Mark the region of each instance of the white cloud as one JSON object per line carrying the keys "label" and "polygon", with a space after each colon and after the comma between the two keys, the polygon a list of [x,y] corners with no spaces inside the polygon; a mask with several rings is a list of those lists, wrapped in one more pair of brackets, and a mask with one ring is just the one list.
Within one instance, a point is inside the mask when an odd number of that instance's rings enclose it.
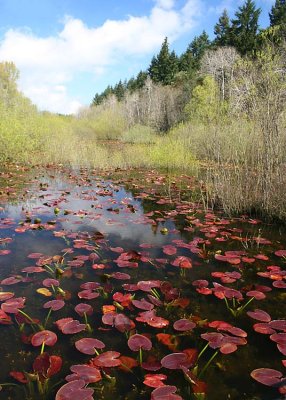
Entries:
{"label": "white cloud", "polygon": [[195,19],[200,7],[200,0],[187,0],[181,10],[174,9],[174,0],[155,0],[155,4],[148,16],[137,17],[131,16],[124,20],[106,20],[102,26],[94,28],[87,27],[82,20],[71,17],[64,17],[63,28],[57,35],[43,38],[35,35],[30,30],[9,29],[0,43],[0,60],[12,60],[20,71],[21,77],[19,82],[20,90],[42,109],[67,113],[75,110],[80,104],[78,100],[70,97],[68,93],[68,87],[79,73],[91,73],[96,76],[105,72],[108,67],[118,65],[124,59],[152,54],[167,35],[171,42],[190,29],[195,25]]}
{"label": "white cloud", "polygon": [[160,7],[164,9],[170,9],[174,7],[174,5],[175,1],[173,0],[156,0],[156,4]]}

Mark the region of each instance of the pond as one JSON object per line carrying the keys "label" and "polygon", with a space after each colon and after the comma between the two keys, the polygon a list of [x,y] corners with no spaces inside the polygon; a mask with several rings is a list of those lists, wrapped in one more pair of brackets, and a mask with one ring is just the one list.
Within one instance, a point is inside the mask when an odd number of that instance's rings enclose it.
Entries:
{"label": "pond", "polygon": [[219,211],[203,208],[201,183],[186,175],[171,176],[155,171],[100,171],[48,166],[44,169],[14,167],[0,171],[0,342],[2,358],[0,374],[0,399],[24,399],[55,400],[76,399],[197,399],[270,400],[285,398],[286,323],[285,318],[286,240],[285,229],[244,215],[229,218]]}

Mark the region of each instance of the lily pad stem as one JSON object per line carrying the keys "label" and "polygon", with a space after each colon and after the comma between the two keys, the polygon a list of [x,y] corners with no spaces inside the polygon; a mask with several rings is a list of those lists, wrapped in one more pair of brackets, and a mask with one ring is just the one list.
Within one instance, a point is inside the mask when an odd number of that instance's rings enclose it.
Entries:
{"label": "lily pad stem", "polygon": [[217,355],[218,353],[218,349],[209,360],[199,374],[198,377],[199,379],[202,376],[209,366],[213,360]]}

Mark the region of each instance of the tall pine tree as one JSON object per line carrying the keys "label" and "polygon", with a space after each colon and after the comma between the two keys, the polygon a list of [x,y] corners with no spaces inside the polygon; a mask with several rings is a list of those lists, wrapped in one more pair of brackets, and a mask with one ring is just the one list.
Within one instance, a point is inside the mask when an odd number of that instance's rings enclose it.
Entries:
{"label": "tall pine tree", "polygon": [[276,0],[274,5],[272,6],[271,11],[269,14],[270,22],[270,26],[284,25],[285,27],[286,23],[286,0]]}
{"label": "tall pine tree", "polygon": [[217,46],[228,46],[231,44],[230,33],[230,20],[226,9],[225,8],[222,14],[219,19],[218,23],[216,24],[214,28],[214,32],[215,36],[214,43]]}
{"label": "tall pine tree", "polygon": [[259,25],[258,24],[258,20],[261,12],[261,8],[256,8],[255,2],[251,0],[246,0],[245,2],[238,10],[235,14],[236,18],[232,20],[232,24],[230,32],[231,38],[231,42],[230,44],[235,46],[238,51],[243,55],[252,53],[256,50],[257,46],[257,38]]}
{"label": "tall pine tree", "polygon": [[199,70],[200,62],[205,52],[208,48],[210,48],[211,43],[209,39],[208,35],[204,30],[201,35],[197,37],[195,37],[188,47],[188,48],[191,52],[193,57],[193,69],[197,70],[198,68]]}
{"label": "tall pine tree", "polygon": [[178,59],[174,51],[170,53],[169,49],[168,40],[169,39],[165,38],[160,51],[158,55],[153,57],[151,63],[149,67],[148,72],[152,80],[156,83],[160,83],[164,85],[168,85],[173,83],[175,75],[178,71]]}

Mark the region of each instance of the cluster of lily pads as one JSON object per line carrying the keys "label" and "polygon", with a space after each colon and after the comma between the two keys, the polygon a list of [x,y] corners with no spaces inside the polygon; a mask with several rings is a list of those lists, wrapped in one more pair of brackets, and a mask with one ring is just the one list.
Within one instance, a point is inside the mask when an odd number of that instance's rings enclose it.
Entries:
{"label": "cluster of lily pads", "polygon": [[[281,243],[264,238],[259,232],[249,238],[241,226],[255,227],[262,222],[243,216],[231,219],[202,208],[199,202],[193,202],[190,193],[196,189],[191,178],[181,176],[186,188],[184,192],[172,181],[152,171],[144,176],[144,185],[136,179],[104,181],[93,172],[83,170],[76,172],[64,170],[57,172],[51,169],[44,182],[33,180],[34,188],[21,197],[22,219],[18,220],[10,217],[7,210],[12,191],[6,188],[0,197],[2,217],[0,221],[0,232],[9,232],[9,236],[0,236],[0,256],[4,263],[13,260],[13,244],[25,236],[35,241],[42,235],[46,242],[57,243],[58,254],[49,254],[38,251],[25,254],[25,266],[16,266],[0,281],[0,329],[20,340],[29,356],[25,370],[10,370],[10,378],[1,384],[2,391],[13,390],[21,398],[29,399],[84,400],[116,398],[137,398],[157,400],[202,399],[214,397],[209,377],[224,370],[223,364],[229,355],[237,352],[238,360],[241,349],[250,345],[249,340],[263,335],[270,347],[275,346],[275,365],[282,364],[280,369],[262,365],[248,372],[249,380],[269,387],[273,397],[286,395],[285,360],[280,358],[286,355],[286,321],[283,316],[283,290],[286,286],[286,251]],[[140,227],[149,234],[150,241],[132,240],[132,234],[127,241],[116,232],[128,226]],[[275,316],[261,307],[269,299],[276,304]],[[84,208],[76,209],[77,201],[86,204]],[[58,172],[59,180],[53,187],[53,181]],[[36,199],[41,204],[30,207]],[[98,221],[102,221],[100,230],[96,229]],[[13,198],[21,198],[18,192]],[[63,180],[67,186],[61,187]]]}

